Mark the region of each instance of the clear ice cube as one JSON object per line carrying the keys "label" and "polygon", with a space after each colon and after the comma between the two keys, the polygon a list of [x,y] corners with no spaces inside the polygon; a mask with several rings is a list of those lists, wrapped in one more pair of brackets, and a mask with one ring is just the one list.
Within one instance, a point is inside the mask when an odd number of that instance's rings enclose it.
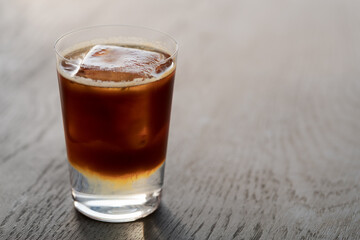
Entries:
{"label": "clear ice cube", "polygon": [[156,52],[133,48],[109,45],[96,45],[91,48],[84,58],[76,75],[82,77],[98,80],[109,81],[131,81],[140,78],[145,79],[154,77],[164,70],[164,66],[168,66],[168,63],[163,64],[162,61],[167,58],[164,54]]}

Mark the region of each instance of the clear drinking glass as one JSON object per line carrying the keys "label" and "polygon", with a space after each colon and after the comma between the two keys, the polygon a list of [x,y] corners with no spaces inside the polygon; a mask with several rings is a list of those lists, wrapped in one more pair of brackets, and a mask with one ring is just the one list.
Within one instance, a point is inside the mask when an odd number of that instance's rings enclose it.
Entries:
{"label": "clear drinking glass", "polygon": [[144,217],[156,210],[159,204],[162,189],[170,118],[172,95],[176,66],[177,51],[178,47],[176,41],[166,34],[148,28],[115,25],[117,26],[101,26],[85,28],[65,34],[56,41],[55,48],[57,63],[57,69],[65,136],[74,204],[76,209],[90,218],[108,222],[128,222]]}

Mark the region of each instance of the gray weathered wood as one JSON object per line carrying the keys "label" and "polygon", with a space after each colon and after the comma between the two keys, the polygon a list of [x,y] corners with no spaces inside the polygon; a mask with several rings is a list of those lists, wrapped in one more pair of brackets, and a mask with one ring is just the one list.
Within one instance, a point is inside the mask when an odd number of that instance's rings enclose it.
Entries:
{"label": "gray weathered wood", "polygon": [[[206,1],[145,1],[141,3],[130,1],[31,1],[0,1],[0,239],[360,239],[360,14],[360,2],[328,0],[281,1],[251,0],[210,2]],[[53,43],[62,33],[81,26],[110,23],[140,25],[156,28],[171,34],[179,41],[180,51],[173,105],[172,118],[163,200],[160,209],[145,219],[125,224],[110,224],[93,221],[76,212],[72,205],[67,169],[53,50]]]}

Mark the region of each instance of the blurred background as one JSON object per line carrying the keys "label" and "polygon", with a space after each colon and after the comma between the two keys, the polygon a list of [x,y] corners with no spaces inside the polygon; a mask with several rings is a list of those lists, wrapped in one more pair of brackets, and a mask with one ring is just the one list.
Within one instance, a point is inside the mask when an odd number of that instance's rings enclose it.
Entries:
{"label": "blurred background", "polygon": [[[40,201],[53,201],[63,195],[61,208],[68,209],[56,224],[58,233],[67,229],[59,225],[74,224],[71,230],[75,235],[97,226],[76,215],[71,208],[63,131],[55,65],[54,42],[64,33],[79,27],[104,24],[139,25],[167,32],[179,42],[179,52],[166,171],[163,210],[148,221],[125,226],[131,229],[140,224],[151,226],[150,236],[178,239],[220,239],[239,239],[241,235],[254,239],[305,238],[331,239],[359,237],[360,211],[360,80],[360,1],[310,0],[170,1],[159,0],[145,1],[76,1],[15,0],[0,2],[0,217],[0,236],[21,235],[33,228],[31,214],[43,211],[45,205],[35,206]],[[53,222],[54,212],[46,211],[40,225],[43,236],[37,231],[30,233],[29,237],[44,236],[52,231],[45,221]],[[164,216],[174,220],[166,226]],[[103,227],[108,231],[120,234],[110,227]],[[59,209],[59,205],[48,205],[52,209]],[[21,228],[12,227],[16,221]],[[131,234],[122,228],[122,234]]]}

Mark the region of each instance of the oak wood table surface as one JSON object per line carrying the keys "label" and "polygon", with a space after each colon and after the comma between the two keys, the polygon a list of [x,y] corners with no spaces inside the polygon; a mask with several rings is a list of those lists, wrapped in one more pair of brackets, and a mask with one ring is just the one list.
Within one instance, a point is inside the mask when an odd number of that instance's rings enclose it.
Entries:
{"label": "oak wood table surface", "polygon": [[[360,239],[360,1],[312,0],[295,1],[275,0],[203,1],[164,1],[160,0],[137,2],[128,0],[78,1],[13,0],[0,2],[0,239]],[[72,205],[61,116],[61,112],[55,68],[54,41],[62,34],[75,28],[100,24],[125,24],[146,26],[167,32],[177,39],[180,46],[165,176],[164,194],[160,208],[150,216],[132,223],[118,224],[101,223],[87,218],[77,212]]]}

